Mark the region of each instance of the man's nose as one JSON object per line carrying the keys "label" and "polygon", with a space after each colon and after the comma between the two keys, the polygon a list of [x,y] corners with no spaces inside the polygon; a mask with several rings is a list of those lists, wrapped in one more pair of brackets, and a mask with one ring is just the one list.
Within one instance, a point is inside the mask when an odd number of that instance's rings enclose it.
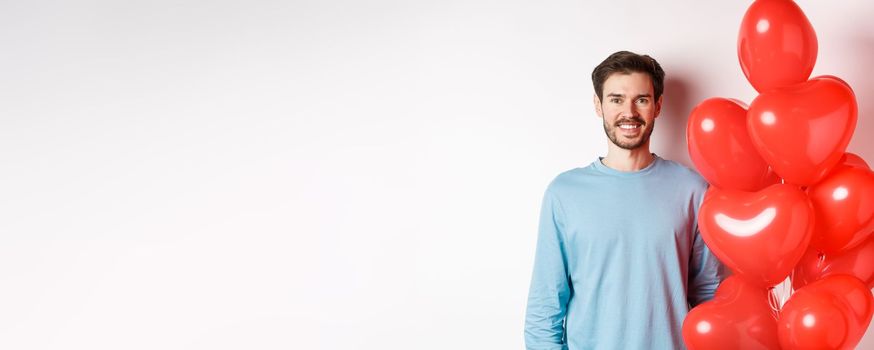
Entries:
{"label": "man's nose", "polygon": [[636,108],[634,104],[635,103],[627,103],[625,104],[624,104],[622,109],[621,111],[623,116],[628,117],[630,117],[636,115]]}

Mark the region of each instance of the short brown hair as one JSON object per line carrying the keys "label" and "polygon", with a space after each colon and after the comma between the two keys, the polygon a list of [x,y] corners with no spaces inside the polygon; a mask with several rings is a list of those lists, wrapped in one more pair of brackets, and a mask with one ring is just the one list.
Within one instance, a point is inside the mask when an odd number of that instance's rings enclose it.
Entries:
{"label": "short brown hair", "polygon": [[612,54],[597,66],[592,73],[592,79],[595,91],[600,101],[603,97],[603,86],[605,81],[614,73],[629,74],[633,72],[637,72],[649,74],[652,81],[654,93],[654,99],[657,100],[663,94],[665,73],[657,61],[648,55],[641,55],[627,51],[620,51]]}

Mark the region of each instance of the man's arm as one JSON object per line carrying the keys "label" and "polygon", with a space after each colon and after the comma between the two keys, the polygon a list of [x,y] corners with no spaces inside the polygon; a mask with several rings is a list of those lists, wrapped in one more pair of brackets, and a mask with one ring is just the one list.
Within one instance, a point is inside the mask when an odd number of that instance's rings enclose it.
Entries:
{"label": "man's arm", "polygon": [[534,268],[530,287],[525,324],[525,341],[527,350],[560,350],[567,349],[564,325],[568,301],[571,293],[568,278],[564,239],[564,218],[559,201],[548,189],[544,196],[541,212]]}
{"label": "man's arm", "polygon": [[691,307],[694,307],[713,298],[716,290],[721,281],[725,278],[725,269],[723,265],[709,249],[704,242],[696,227],[695,237],[693,244],[693,249],[690,260],[689,273],[689,286],[688,301]]}

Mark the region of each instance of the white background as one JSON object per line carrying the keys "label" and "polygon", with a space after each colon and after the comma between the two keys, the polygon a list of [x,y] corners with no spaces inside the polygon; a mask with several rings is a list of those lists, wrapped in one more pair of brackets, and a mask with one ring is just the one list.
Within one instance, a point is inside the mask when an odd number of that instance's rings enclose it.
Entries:
{"label": "white background", "polygon": [[[749,1],[643,1],[205,1],[0,1],[0,349],[519,349],[541,197],[547,183],[561,171],[587,164],[606,152],[606,140],[592,105],[591,69],[611,52],[626,49],[655,56],[668,73],[665,106],[654,135],[654,152],[687,164],[684,124],[691,109],[706,97],[721,96],[751,101],[756,95],[743,76],[736,58],[736,34]],[[799,0],[819,35],[819,58],[814,74],[836,74],[855,87],[860,108],[859,123],[849,149],[874,164],[874,22],[874,3],[861,0],[835,2]],[[874,349],[874,337],[870,333],[859,348]]]}

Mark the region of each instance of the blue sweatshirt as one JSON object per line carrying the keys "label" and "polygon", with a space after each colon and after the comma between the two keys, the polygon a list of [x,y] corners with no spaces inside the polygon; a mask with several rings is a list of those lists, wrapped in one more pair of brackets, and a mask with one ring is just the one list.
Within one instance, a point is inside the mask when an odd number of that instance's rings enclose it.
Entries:
{"label": "blue sweatshirt", "polygon": [[690,307],[711,299],[722,277],[723,266],[705,245],[697,229],[697,212],[707,186],[706,181],[695,172],[679,164],[656,156],[649,166],[637,172],[623,172],[607,167],[597,160],[587,167],[574,169],[560,174],[549,184],[543,199],[534,267],[527,307],[525,326],[525,342],[528,350],[567,349],[685,349],[681,333],[682,323]]}

